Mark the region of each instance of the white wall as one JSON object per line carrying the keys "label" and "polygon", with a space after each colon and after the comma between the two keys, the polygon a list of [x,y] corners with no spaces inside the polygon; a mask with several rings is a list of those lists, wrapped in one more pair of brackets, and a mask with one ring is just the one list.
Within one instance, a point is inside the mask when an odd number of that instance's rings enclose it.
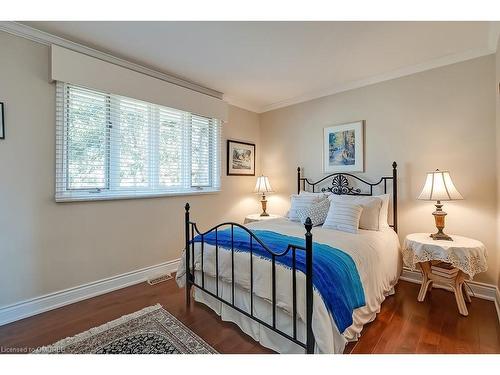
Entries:
{"label": "white wall", "polygon": [[455,184],[466,200],[446,203],[443,208],[448,213],[445,231],[479,239],[485,243],[489,252],[489,271],[478,276],[476,280],[496,284],[498,279],[497,218],[497,186],[495,112],[495,66],[494,55],[480,58],[329,96],[261,114],[262,170],[269,175],[271,184],[278,193],[269,198],[270,212],[285,213],[288,203],[288,195],[296,190],[296,166],[304,167],[306,177],[317,179],[322,176],[322,140],[324,127],[359,120],[366,120],[365,137],[365,176],[374,179],[382,175],[391,175],[391,161],[396,160],[399,166],[399,232],[401,240],[410,232],[434,232],[433,203],[416,200],[424,182],[426,172],[437,168],[450,170]]}
{"label": "white wall", "polygon": [[[500,132],[499,115],[495,132],[495,57],[489,56],[318,99],[258,115],[235,107],[230,107],[229,122],[223,128],[223,137],[257,142],[257,156],[265,156],[257,164],[257,174],[260,163],[277,193],[269,197],[269,212],[284,213],[288,203],[287,195],[295,191],[296,166],[304,166],[306,177],[321,177],[322,129],[326,126],[359,119],[366,119],[366,177],[374,177],[390,173],[390,163],[395,160],[399,162],[400,182],[400,238],[411,231],[433,231],[432,203],[415,200],[424,181],[425,172],[434,168],[449,169],[465,200],[444,204],[447,212],[447,232],[464,234],[482,240],[488,246],[490,271],[477,278],[481,281],[500,284],[500,258],[497,248],[497,214],[497,179],[500,163],[496,137]],[[0,100],[6,103],[6,140],[0,142],[0,292],[0,307],[23,300],[177,258],[182,247],[182,215],[185,202],[191,202],[193,217],[205,227],[225,219],[240,222],[247,213],[259,211],[258,197],[252,194],[255,177],[222,177],[222,193],[213,195],[59,204],[54,203],[55,133],[55,88],[49,82],[49,47],[0,32]],[[225,173],[225,141],[223,151],[223,169]]]}
{"label": "white wall", "polygon": [[[497,51],[495,57],[495,64],[496,70],[495,89],[496,93],[495,98],[496,120],[496,137],[497,157],[496,161],[497,169],[497,233],[497,245],[500,245],[500,37],[497,44]],[[500,290],[500,254],[497,260],[497,268],[498,272],[497,281],[497,286]]]}
{"label": "white wall", "polygon": [[[241,222],[246,214],[259,211],[258,198],[252,193],[256,177],[222,176],[222,193],[206,195],[82,203],[54,203],[55,135],[55,86],[49,83],[49,47],[0,32],[0,101],[5,102],[6,139],[0,143],[0,307],[26,299],[178,258],[182,249],[183,207],[188,200],[192,207],[192,218],[200,223],[203,229],[224,219]],[[225,173],[225,138],[234,138],[257,143],[257,155],[260,155],[258,114],[230,106],[228,123],[223,126],[223,173]]]}

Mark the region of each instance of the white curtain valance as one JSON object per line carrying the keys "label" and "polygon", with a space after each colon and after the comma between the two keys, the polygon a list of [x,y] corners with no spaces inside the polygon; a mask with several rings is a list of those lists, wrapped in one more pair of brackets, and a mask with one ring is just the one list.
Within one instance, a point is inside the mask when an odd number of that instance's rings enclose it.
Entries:
{"label": "white curtain valance", "polygon": [[51,80],[60,81],[106,92],[112,94],[120,95],[137,99],[221,120],[226,122],[228,115],[228,105],[224,101],[150,76],[61,47],[56,45],[51,45]]}

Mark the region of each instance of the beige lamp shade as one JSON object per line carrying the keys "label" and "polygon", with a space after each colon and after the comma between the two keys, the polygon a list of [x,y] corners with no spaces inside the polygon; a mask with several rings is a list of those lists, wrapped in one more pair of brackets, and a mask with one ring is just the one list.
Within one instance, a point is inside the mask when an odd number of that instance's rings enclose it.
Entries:
{"label": "beige lamp shade", "polygon": [[459,200],[463,199],[462,195],[458,191],[454,185],[451,178],[449,171],[442,171],[436,170],[436,171],[427,173],[426,181],[421,193],[418,198],[420,200],[443,201],[455,200]]}
{"label": "beige lamp shade", "polygon": [[255,186],[254,193],[269,193],[273,192],[267,176],[262,176],[257,177],[257,181]]}

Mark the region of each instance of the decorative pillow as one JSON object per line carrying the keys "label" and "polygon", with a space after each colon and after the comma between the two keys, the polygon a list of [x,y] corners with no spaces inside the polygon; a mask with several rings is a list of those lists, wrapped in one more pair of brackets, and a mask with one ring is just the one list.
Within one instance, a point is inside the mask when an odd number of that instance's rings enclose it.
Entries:
{"label": "decorative pillow", "polygon": [[329,192],[316,192],[300,191],[300,194],[298,195],[305,195],[321,197],[327,197],[333,193]]}
{"label": "decorative pillow", "polygon": [[335,229],[341,231],[357,234],[358,230],[361,214],[363,210],[362,206],[346,202],[331,202],[328,214],[323,225],[323,228]]}
{"label": "decorative pillow", "polygon": [[332,195],[328,197],[330,201],[351,203],[360,205],[363,209],[360,219],[359,228],[367,230],[376,230],[376,231],[380,229],[380,222],[381,210],[383,202],[380,197],[370,196],[363,196],[341,195]]}
{"label": "decorative pillow", "polygon": [[302,194],[298,195],[291,195],[291,206],[288,215],[289,220],[294,221],[298,221],[300,220],[297,214],[297,210],[302,209],[307,209],[315,203],[321,200],[325,200],[327,196],[321,195],[307,195]]}
{"label": "decorative pillow", "polygon": [[329,211],[330,203],[328,199],[323,199],[313,204],[308,208],[302,208],[297,210],[297,215],[301,223],[305,225],[305,221],[308,216],[311,220],[313,226],[317,226],[323,224]]}

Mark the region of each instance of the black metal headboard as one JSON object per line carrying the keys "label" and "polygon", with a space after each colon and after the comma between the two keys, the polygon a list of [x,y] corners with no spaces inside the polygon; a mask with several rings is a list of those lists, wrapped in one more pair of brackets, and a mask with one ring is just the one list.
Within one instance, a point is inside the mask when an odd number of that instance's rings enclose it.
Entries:
{"label": "black metal headboard", "polygon": [[[330,192],[334,194],[341,195],[372,196],[374,192],[374,187],[383,183],[384,194],[387,194],[387,181],[392,179],[392,194],[393,224],[391,226],[396,233],[398,228],[397,211],[397,164],[394,160],[392,164],[392,176],[381,177],[379,181],[375,183],[371,183],[354,175],[347,173],[334,173],[324,177],[316,182],[311,182],[306,178],[301,176],[301,170],[299,166],[297,169],[297,193],[300,193],[301,187],[305,192],[306,188],[306,184],[312,188],[312,192],[316,192],[316,186],[331,178],[331,186],[324,187],[319,191],[326,192]],[[358,187],[352,187],[348,178],[361,182],[365,189],[362,189]]]}

